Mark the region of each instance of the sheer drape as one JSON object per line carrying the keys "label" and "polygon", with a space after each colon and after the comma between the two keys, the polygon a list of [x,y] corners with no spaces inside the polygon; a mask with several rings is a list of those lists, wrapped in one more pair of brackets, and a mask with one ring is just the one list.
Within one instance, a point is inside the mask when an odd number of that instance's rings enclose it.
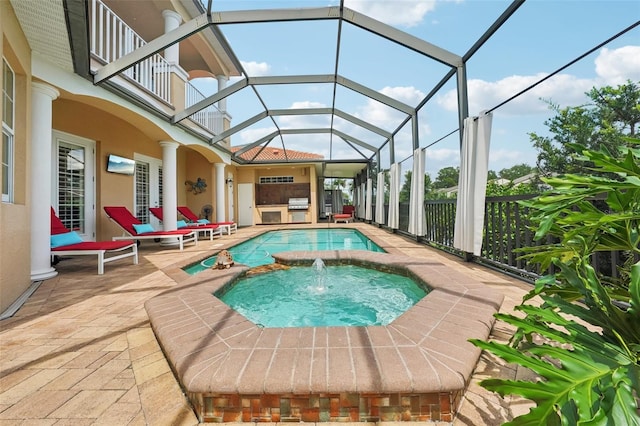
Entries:
{"label": "sheer drape", "polygon": [[469,253],[479,255],[482,247],[482,240],[489,151],[491,131],[492,113],[482,114],[477,118],[470,117],[464,120],[463,140],[461,151],[461,162],[459,180],[454,237],[454,247]]}
{"label": "sheer drape", "polygon": [[399,201],[400,179],[401,164],[397,163],[392,163],[390,170],[390,177],[389,200],[389,209],[388,226],[392,229],[399,229],[399,207],[398,205]]}
{"label": "sheer drape", "polygon": [[418,236],[425,236],[426,221],[424,213],[424,186],[425,164],[425,151],[420,148],[414,150],[410,197],[408,233]]}
{"label": "sheer drape", "polygon": [[372,180],[371,178],[367,178],[366,187],[366,191],[365,214],[365,220],[370,221],[372,220],[372,201],[373,195]]}
{"label": "sheer drape", "polygon": [[384,224],[384,204],[385,200],[384,193],[384,182],[385,172],[379,172],[377,176],[376,201],[375,222],[379,224]]}

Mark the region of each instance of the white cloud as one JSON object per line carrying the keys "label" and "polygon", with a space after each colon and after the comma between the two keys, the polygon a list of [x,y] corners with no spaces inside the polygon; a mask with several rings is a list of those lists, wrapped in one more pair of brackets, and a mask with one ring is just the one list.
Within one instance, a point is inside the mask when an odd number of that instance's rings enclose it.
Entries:
{"label": "white cloud", "polygon": [[[489,161],[492,163],[501,163],[506,162],[515,164],[519,162],[523,163],[526,162],[522,157],[523,153],[515,150],[496,149],[490,150],[489,157]],[[529,160],[528,158],[525,160]]]}
{"label": "white cloud", "polygon": [[[590,90],[594,85],[594,79],[582,79],[566,74],[558,74],[506,103],[495,111],[496,114],[511,115],[521,115],[545,113],[548,111],[548,105],[542,100],[549,100],[561,105],[575,105],[584,102],[585,98],[584,93]],[[467,82],[470,115],[476,115],[480,112],[495,107],[548,75],[540,72],[539,74],[527,76],[510,76],[494,82],[490,82],[474,79]],[[438,104],[448,111],[457,111],[457,95],[456,90],[452,90],[437,98]]]}
{"label": "white cloud", "polygon": [[233,145],[243,145],[255,142],[259,139],[276,130],[272,125],[271,127],[257,128],[244,130],[238,133],[238,135],[242,142],[238,144]]}
{"label": "white cloud", "polygon": [[615,86],[626,83],[626,80],[636,81],[640,80],[640,46],[625,46],[620,48],[611,50],[603,47],[595,61],[595,70],[599,77],[604,80],[605,85]]}
{"label": "white cloud", "polygon": [[395,1],[345,0],[345,6],[359,12],[372,18],[390,25],[397,25],[407,27],[413,27],[419,25],[424,19],[425,15],[435,9],[436,0],[413,0]]}
{"label": "white cloud", "polygon": [[268,63],[264,62],[259,62],[251,61],[247,62],[242,60],[241,63],[248,75],[252,77],[257,76],[263,76],[267,75],[271,69],[271,67]]}
{"label": "white cloud", "polygon": [[[373,99],[368,99],[365,105],[359,108],[353,115],[381,128],[391,131],[396,129],[406,115],[392,108]],[[426,96],[421,91],[411,87],[386,87],[378,92],[408,105],[415,105]]]}
{"label": "white cloud", "polygon": [[438,148],[434,149],[430,148],[426,150],[426,160],[429,161],[429,160],[439,162],[459,162],[460,154],[459,150],[455,149],[445,148]]}
{"label": "white cloud", "polygon": [[[525,115],[543,113],[548,112],[548,106],[543,100],[549,100],[563,107],[579,105],[587,100],[585,93],[596,87],[607,85],[615,86],[623,83],[628,79],[635,81],[640,80],[640,46],[626,46],[615,50],[603,49],[595,60],[594,71],[598,77],[590,78],[582,78],[569,74],[558,74],[548,79],[497,109],[495,114],[512,115]],[[539,73],[531,75],[513,75],[494,82],[472,79],[467,82],[469,103],[469,115],[476,115],[481,111],[495,107],[518,93],[546,77],[548,73]],[[457,94],[455,88],[437,97],[437,103],[447,111],[457,111]]]}

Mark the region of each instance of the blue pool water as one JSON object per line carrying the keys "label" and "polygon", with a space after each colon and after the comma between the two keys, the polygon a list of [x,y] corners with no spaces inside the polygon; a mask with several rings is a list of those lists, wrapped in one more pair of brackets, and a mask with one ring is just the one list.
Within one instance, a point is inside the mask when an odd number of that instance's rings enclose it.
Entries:
{"label": "blue pool water", "polygon": [[[273,263],[272,254],[287,251],[349,250],[365,250],[379,252],[386,252],[356,229],[296,229],[294,230],[284,230],[270,231],[232,247],[227,250],[232,254],[234,262],[252,267]],[[216,260],[215,256],[184,268],[187,273],[195,274],[214,265]]]}
{"label": "blue pool water", "polygon": [[313,267],[295,267],[242,278],[215,293],[218,298],[253,322],[266,327],[303,327],[387,325],[426,295],[424,288],[408,277],[404,276],[351,265],[321,267],[318,271]]}

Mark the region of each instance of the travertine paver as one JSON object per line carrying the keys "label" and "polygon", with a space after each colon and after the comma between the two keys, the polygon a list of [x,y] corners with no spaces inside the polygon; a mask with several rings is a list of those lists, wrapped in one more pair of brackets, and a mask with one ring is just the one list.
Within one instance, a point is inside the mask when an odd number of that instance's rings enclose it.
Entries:
{"label": "travertine paver", "polygon": [[[60,275],[42,283],[14,317],[0,321],[0,425],[16,425],[24,421],[35,424],[151,425],[196,425],[197,421],[172,372],[162,372],[154,367],[137,375],[136,370],[153,364],[164,357],[150,327],[143,303],[152,297],[177,286],[184,278],[180,266],[205,257],[212,251],[265,231],[270,227],[239,228],[238,233],[212,241],[201,241],[181,252],[149,243],[141,245],[141,265],[132,265],[126,260],[108,265],[103,276],[95,275],[95,261],[84,256],[64,260],[56,266]],[[425,247],[371,225],[356,223],[345,226],[358,228],[378,241],[384,242],[391,252],[428,259],[473,276],[477,280],[505,295],[503,309],[509,310],[530,287],[526,284],[474,264],[465,263],[450,255]],[[512,411],[525,412],[531,405],[525,401],[502,399],[476,385],[476,378],[499,376],[513,378],[520,373],[483,353],[454,425],[497,425],[511,418]],[[97,417],[79,418],[67,408],[87,396],[88,405],[77,412]],[[294,347],[296,340],[305,348],[312,337],[305,331],[298,336],[287,340],[287,346]],[[496,323],[493,329],[499,339],[507,339],[510,331],[503,323]],[[295,367],[308,372],[308,357],[297,358]],[[365,352],[354,357],[354,363],[370,363],[370,354]],[[382,342],[390,336],[370,332],[368,338]],[[105,395],[106,407],[101,403],[89,401],[91,395]],[[128,363],[127,367],[114,374],[108,365],[121,368],[120,361]],[[52,417],[53,412],[69,417]],[[381,380],[373,374],[368,380]],[[363,337],[351,334],[351,340]]]}

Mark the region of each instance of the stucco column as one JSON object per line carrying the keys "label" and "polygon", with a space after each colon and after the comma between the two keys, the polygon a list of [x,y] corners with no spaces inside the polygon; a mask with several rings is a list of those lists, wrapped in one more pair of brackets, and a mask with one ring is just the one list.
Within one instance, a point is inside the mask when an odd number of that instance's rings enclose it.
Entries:
{"label": "stucco column", "polygon": [[225,163],[215,163],[216,177],[216,222],[225,222],[225,178],[224,173]]}
{"label": "stucco column", "polygon": [[[218,92],[219,92],[225,88],[227,83],[228,79],[225,75],[217,75],[216,77],[218,84]],[[222,99],[218,102],[218,108],[223,114],[226,113],[227,109],[227,102],[226,98]]]}
{"label": "stucco column", "polygon": [[162,221],[164,230],[177,230],[177,150],[179,143],[172,141],[161,141],[160,144],[162,148],[163,156],[162,170],[163,172],[162,199],[163,197],[162,208],[163,219]]}
{"label": "stucco column", "polygon": [[51,186],[52,162],[52,103],[59,95],[59,91],[51,86],[33,81],[31,87],[32,91],[31,108],[31,150],[30,178],[31,200],[31,280],[36,281],[44,280],[56,276],[57,272],[51,265],[51,253],[50,246],[51,224],[50,210],[52,206]]}
{"label": "stucco column", "polygon": [[[170,10],[164,10],[162,14],[164,18],[164,32],[165,34],[179,27],[181,22],[181,16],[177,12]],[[179,45],[180,44],[176,43],[171,46],[167,47],[164,52],[164,56],[167,61],[172,64],[177,65],[179,62]]]}

